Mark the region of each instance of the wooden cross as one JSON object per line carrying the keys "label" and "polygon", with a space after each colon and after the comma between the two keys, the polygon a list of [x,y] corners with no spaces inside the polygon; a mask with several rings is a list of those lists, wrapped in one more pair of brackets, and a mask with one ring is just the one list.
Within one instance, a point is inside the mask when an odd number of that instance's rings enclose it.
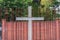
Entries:
{"label": "wooden cross", "polygon": [[28,6],[28,17],[16,17],[16,20],[28,20],[28,40],[32,40],[32,20],[44,20],[44,18],[42,17],[32,17],[32,6]]}

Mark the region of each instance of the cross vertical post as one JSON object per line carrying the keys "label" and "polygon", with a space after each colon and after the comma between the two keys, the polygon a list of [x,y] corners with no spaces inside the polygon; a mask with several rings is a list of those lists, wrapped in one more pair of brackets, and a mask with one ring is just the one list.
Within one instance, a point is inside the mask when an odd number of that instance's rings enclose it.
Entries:
{"label": "cross vertical post", "polygon": [[[28,22],[28,40],[32,40],[32,19],[29,19]],[[31,18],[32,16],[32,6],[28,6],[28,17]]]}

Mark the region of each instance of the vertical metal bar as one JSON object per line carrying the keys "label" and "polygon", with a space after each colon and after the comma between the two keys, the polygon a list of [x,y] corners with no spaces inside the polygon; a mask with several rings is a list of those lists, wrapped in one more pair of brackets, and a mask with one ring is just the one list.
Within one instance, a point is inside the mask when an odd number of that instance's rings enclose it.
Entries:
{"label": "vertical metal bar", "polygon": [[34,40],[37,40],[37,24],[35,20],[34,22],[34,31],[33,29],[34,33]]}
{"label": "vertical metal bar", "polygon": [[57,33],[57,40],[59,40],[59,28],[58,30],[59,27],[58,22],[58,18],[56,21]]}
{"label": "vertical metal bar", "polygon": [[44,40],[45,38],[45,24],[44,20],[41,24],[41,40]]}
{"label": "vertical metal bar", "polygon": [[6,38],[6,40],[8,40],[8,23],[6,22],[5,26],[6,25],[5,27],[6,31],[5,29],[6,34],[5,32]]}
{"label": "vertical metal bar", "polygon": [[16,36],[17,40],[19,40],[18,36],[18,32],[19,28],[18,30],[19,25],[18,21],[16,27],[17,25],[17,38]]}
{"label": "vertical metal bar", "polygon": [[20,31],[21,33],[20,25],[21,27],[21,22],[19,22],[19,40],[21,40],[21,36]]}
{"label": "vertical metal bar", "polygon": [[45,24],[44,29],[45,29],[44,40],[46,40],[46,36],[47,38],[46,33],[46,23],[48,22],[45,22]]}
{"label": "vertical metal bar", "polygon": [[53,37],[52,32],[53,34],[52,30],[53,32],[52,27],[52,21],[50,22],[51,26],[50,24],[51,29],[49,30],[51,30],[51,40],[53,39],[54,40],[54,38],[52,38]]}
{"label": "vertical metal bar", "polygon": [[49,40],[51,40],[51,24],[49,20],[48,24],[49,28]]}
{"label": "vertical metal bar", "polygon": [[18,22],[16,22],[16,32],[15,30],[16,34],[16,40],[18,40],[18,29],[17,31],[18,27]]}
{"label": "vertical metal bar", "polygon": [[40,31],[39,22],[37,22],[37,40],[40,40]]}
{"label": "vertical metal bar", "polygon": [[25,36],[26,34],[25,40],[28,40],[28,21],[26,21],[25,24],[25,33],[26,31]]}
{"label": "vertical metal bar", "polygon": [[41,20],[39,23],[40,30],[39,34],[40,32],[40,40],[41,40]]}
{"label": "vertical metal bar", "polygon": [[20,40],[22,40],[22,22],[19,23],[21,23],[20,30]]}
{"label": "vertical metal bar", "polygon": [[7,23],[8,27],[7,25],[8,29],[8,40],[12,40],[12,35],[11,26],[11,22],[7,22],[8,24]]}
{"label": "vertical metal bar", "polygon": [[19,40],[19,21],[17,25],[18,27],[17,31],[18,29],[18,40]]}
{"label": "vertical metal bar", "polygon": [[14,40],[16,40],[16,22],[14,22]]}
{"label": "vertical metal bar", "polygon": [[24,21],[22,23],[22,40],[24,39],[23,36],[23,31]]}
{"label": "vertical metal bar", "polygon": [[27,31],[28,31],[27,28],[27,22],[24,22],[23,29],[24,27],[23,32],[23,40],[28,40]]}
{"label": "vertical metal bar", "polygon": [[5,28],[6,20],[2,19],[2,40],[6,40],[3,38],[5,38],[4,34],[5,36],[5,29],[4,31]]}
{"label": "vertical metal bar", "polygon": [[23,40],[26,40],[25,36],[26,38],[26,33],[25,30],[26,32],[25,26],[26,28],[26,23],[24,21],[23,30]]}

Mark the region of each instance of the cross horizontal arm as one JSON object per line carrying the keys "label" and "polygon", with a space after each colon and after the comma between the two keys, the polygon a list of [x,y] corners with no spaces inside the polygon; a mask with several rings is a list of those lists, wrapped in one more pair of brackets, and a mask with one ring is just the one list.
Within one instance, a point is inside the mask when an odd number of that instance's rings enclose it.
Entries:
{"label": "cross horizontal arm", "polygon": [[32,18],[26,17],[16,17],[16,20],[44,20],[44,17],[30,17]]}

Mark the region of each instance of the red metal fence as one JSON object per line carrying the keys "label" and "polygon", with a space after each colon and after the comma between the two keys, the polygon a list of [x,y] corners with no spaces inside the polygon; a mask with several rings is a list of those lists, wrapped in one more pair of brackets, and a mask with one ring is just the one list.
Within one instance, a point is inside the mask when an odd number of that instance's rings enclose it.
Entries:
{"label": "red metal fence", "polygon": [[[32,34],[33,32],[32,37],[33,37],[32,40],[60,40],[60,21],[58,20],[54,20],[56,21],[33,21],[32,24],[33,24],[32,27]],[[7,22],[4,18],[2,21],[2,40],[28,40],[28,21],[19,21],[13,22],[14,21]]]}

